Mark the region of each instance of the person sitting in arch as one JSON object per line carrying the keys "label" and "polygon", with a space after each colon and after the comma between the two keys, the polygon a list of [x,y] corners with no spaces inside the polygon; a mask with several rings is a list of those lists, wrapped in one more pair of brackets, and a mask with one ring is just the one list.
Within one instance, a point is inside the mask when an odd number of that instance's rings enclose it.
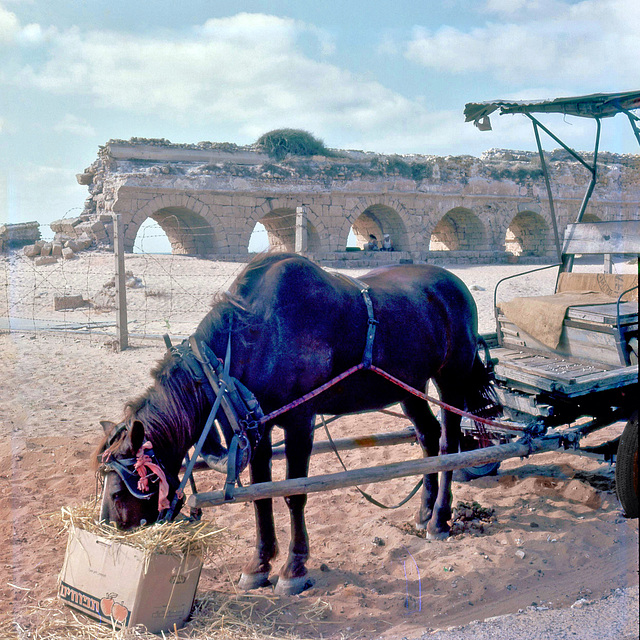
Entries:
{"label": "person sitting in arch", "polygon": [[389,234],[384,234],[381,249],[383,251],[394,251],[393,246]]}
{"label": "person sitting in arch", "polygon": [[365,243],[364,248],[365,251],[369,250],[370,251],[378,251],[379,249],[377,237],[373,234],[369,234],[369,242]]}

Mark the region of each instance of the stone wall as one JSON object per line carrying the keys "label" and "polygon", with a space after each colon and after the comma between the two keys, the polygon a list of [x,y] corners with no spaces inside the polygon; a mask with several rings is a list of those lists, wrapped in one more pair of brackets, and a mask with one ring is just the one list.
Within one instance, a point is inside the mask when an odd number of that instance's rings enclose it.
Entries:
{"label": "stone wall", "polygon": [[40,235],[39,222],[32,222],[9,224],[0,224],[0,254],[10,248],[21,247],[35,242],[40,239]]}
{"label": "stone wall", "polygon": [[[52,224],[56,233],[75,236],[88,235],[99,245],[112,246],[113,238],[112,214],[120,214],[125,227],[125,249],[131,252],[139,228],[148,217],[157,221],[168,236],[174,253],[209,256],[221,259],[247,259],[250,236],[259,221],[266,228],[272,249],[296,250],[296,211],[304,211],[307,255],[335,264],[384,262],[390,258],[346,250],[347,239],[352,229],[361,248],[371,232],[379,238],[389,232],[396,250],[393,260],[434,260],[444,256],[455,261],[491,262],[521,257],[535,262],[555,257],[555,241],[542,173],[537,153],[494,150],[476,157],[392,156],[336,149],[334,157],[288,157],[279,163],[254,148],[223,144],[174,145],[164,140],[111,141],[99,149],[98,159],[77,178],[80,183],[88,186],[90,194],[81,217]],[[586,213],[594,220],[638,219],[640,215],[640,156],[600,154],[600,179]],[[584,168],[563,151],[548,153],[560,238],[567,224],[574,220],[590,178]]]}

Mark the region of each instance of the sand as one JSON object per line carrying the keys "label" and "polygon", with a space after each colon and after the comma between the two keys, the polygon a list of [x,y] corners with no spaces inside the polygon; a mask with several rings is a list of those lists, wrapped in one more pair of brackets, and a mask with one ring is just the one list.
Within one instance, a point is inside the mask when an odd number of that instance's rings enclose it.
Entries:
{"label": "sand", "polygon": [[[562,453],[551,453],[504,462],[497,476],[454,485],[454,503],[475,501],[495,514],[482,528],[438,542],[424,540],[412,526],[417,498],[396,511],[383,511],[364,501],[354,488],[311,495],[306,509],[312,556],[308,564],[316,586],[297,597],[277,599],[265,588],[252,600],[256,615],[270,615],[283,634],[288,630],[311,638],[417,638],[426,633],[531,608],[571,611],[638,584],[638,521],[625,519],[615,496],[612,467],[597,461]],[[242,266],[174,256],[130,256],[126,265],[141,282],[128,290],[132,348],[117,354],[113,349],[113,312],[87,307],[73,311],[53,312],[52,295],[79,294],[90,300],[113,275],[113,256],[91,252],[74,261],[41,267],[15,253],[0,262],[0,320],[10,313],[16,332],[0,334],[0,567],[0,638],[14,622],[34,630],[52,605],[67,538],[50,514],[95,497],[96,483],[89,461],[100,434],[99,419],[119,419],[125,401],[142,392],[150,382],[149,370],[165,349],[156,336],[168,330],[175,336],[188,335],[204,314],[213,294],[228,287]],[[253,507],[245,503],[208,510],[204,515],[226,528],[224,547],[205,567],[197,596],[219,602],[236,598],[235,584],[254,537]],[[530,268],[523,265],[450,266],[471,289],[478,306],[481,332],[493,330],[493,285],[502,277]],[[391,416],[367,414],[340,419],[330,427],[335,437],[397,430],[407,423]],[[343,455],[349,469],[420,457],[417,446],[401,445],[382,449],[353,451]],[[548,270],[504,285],[504,296],[550,293],[555,281],[555,270]],[[363,487],[381,501],[393,503],[408,492],[415,482],[409,478]],[[284,501],[275,500],[276,523],[281,549],[287,550],[290,521]],[[313,457],[312,474],[340,471],[339,461],[331,454]],[[220,489],[222,477],[212,472],[198,475],[199,490]],[[87,321],[109,326],[85,333]],[[49,331],[42,327],[67,323],[67,331]],[[283,476],[282,462],[274,462],[274,477]],[[633,271],[633,265],[619,264],[619,271]]]}

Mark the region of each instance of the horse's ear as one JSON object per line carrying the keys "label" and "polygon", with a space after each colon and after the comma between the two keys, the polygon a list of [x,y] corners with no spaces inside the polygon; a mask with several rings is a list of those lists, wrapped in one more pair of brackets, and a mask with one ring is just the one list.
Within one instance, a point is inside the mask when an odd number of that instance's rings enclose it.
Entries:
{"label": "horse's ear", "polygon": [[138,452],[142,446],[144,441],[145,435],[144,430],[144,426],[140,420],[134,420],[129,433],[130,438],[134,454]]}
{"label": "horse's ear", "polygon": [[105,434],[106,435],[107,435],[117,426],[116,423],[106,420],[101,420],[100,423],[102,427]]}

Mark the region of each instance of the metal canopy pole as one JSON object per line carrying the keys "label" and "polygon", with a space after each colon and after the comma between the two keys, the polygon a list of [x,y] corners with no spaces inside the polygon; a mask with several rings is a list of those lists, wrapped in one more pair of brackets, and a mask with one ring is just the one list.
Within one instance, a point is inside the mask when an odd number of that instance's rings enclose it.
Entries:
{"label": "metal canopy pole", "polygon": [[[591,173],[591,179],[588,187],[575,220],[576,224],[580,222],[586,210],[587,205],[592,194],[597,180],[597,162],[601,130],[601,119],[596,116],[596,134],[594,148],[593,164],[591,165],[584,160],[579,154],[568,146],[533,116],[528,113],[524,114],[533,122],[544,174],[549,196],[550,205],[552,209],[552,218],[555,223],[555,214],[548,179],[548,175],[539,139],[538,128],[540,128],[586,168]],[[573,256],[565,256],[563,260],[560,272],[571,271],[573,264]]]}
{"label": "metal canopy pole", "polygon": [[628,118],[633,131],[639,145],[640,145],[640,131],[636,125],[636,121],[640,119],[629,111],[625,109],[621,110],[626,114]]}
{"label": "metal canopy pole", "polygon": [[549,204],[557,256],[559,262],[562,258],[562,253],[560,243],[554,204],[552,192],[546,163],[538,129],[538,121],[534,118],[530,116],[533,123],[534,132],[546,186]]}

